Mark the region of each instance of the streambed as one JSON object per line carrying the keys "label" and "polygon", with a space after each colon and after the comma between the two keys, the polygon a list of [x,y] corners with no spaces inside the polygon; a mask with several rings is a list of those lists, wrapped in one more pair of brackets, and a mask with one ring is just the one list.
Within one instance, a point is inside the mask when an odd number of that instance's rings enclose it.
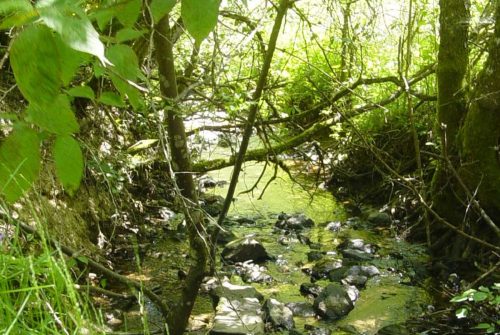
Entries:
{"label": "streambed", "polygon": [[[293,182],[285,172],[279,170],[262,194],[263,187],[274,176],[274,169],[269,168],[262,174],[263,163],[246,163],[240,175],[240,181],[235,194],[235,199],[228,215],[233,221],[244,218],[241,224],[232,224],[226,228],[239,237],[251,236],[260,242],[272,259],[260,265],[272,279],[259,283],[246,283],[234,268],[220,263],[220,253],[224,246],[219,247],[217,275],[220,279],[226,276],[232,285],[251,285],[267,299],[272,298],[284,304],[293,303],[308,303],[311,307],[315,298],[301,294],[300,288],[303,283],[311,283],[311,271],[318,260],[310,260],[310,253],[340,256],[339,247],[348,240],[359,239],[378,248],[372,260],[357,263],[364,265],[374,265],[381,273],[368,280],[365,287],[359,289],[359,297],[355,302],[354,309],[338,320],[322,320],[316,316],[293,316],[296,334],[352,334],[375,335],[382,327],[403,323],[408,318],[417,316],[432,302],[424,289],[425,276],[418,269],[428,260],[422,248],[407,243],[394,236],[390,226],[379,226],[368,223],[365,218],[349,217],[341,204],[337,203],[329,192],[306,185],[301,186]],[[144,280],[151,286],[164,286],[165,282],[173,283],[178,282],[178,271],[183,269],[188,249],[184,240],[170,237],[152,242],[141,259],[140,273],[129,273],[132,278]],[[125,323],[116,330],[125,331],[139,331],[146,323],[149,330],[162,329],[162,316],[154,305],[145,298],[142,304],[124,312],[121,318]],[[214,325],[215,312],[211,297],[206,293],[201,293],[194,307],[188,334],[206,334]],[[275,224],[280,213],[294,214],[302,213],[315,222],[314,227],[303,229],[300,234],[309,242],[302,241],[275,228]],[[227,168],[208,174],[214,181],[229,181],[232,168]],[[217,187],[204,190],[207,194],[225,196],[228,184],[218,183]],[[162,287],[162,293],[167,298],[179,291],[177,287]],[[327,279],[318,279],[314,284],[324,288],[331,282]],[[338,228],[333,230],[327,229],[333,221]],[[258,178],[262,178],[252,192],[245,192],[255,186]],[[291,332],[273,330],[273,332],[287,334]]]}

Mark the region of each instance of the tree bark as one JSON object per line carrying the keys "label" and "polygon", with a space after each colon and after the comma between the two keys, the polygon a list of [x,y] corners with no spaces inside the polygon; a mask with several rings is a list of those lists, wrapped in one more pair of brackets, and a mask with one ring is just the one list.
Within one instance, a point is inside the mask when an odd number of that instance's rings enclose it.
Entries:
{"label": "tree bark", "polygon": [[[466,104],[464,90],[464,80],[468,65],[468,25],[469,19],[468,0],[440,0],[440,40],[437,71],[438,100],[437,107],[437,132],[440,137],[442,155],[451,161],[454,166],[458,165],[458,157],[457,138],[461,124],[466,112]],[[444,161],[439,161],[433,179],[431,187],[432,197],[436,211],[451,222],[461,222],[463,215],[462,207],[455,195],[454,180]]]}
{"label": "tree bark", "polygon": [[160,89],[164,101],[167,114],[167,126],[172,168],[175,175],[175,179],[180,190],[180,195],[184,198],[185,210],[190,246],[194,261],[190,268],[181,293],[181,301],[171,308],[174,312],[166,316],[170,335],[182,335],[186,327],[205,272],[208,255],[204,237],[203,216],[197,207],[198,198],[192,174],[192,169],[189,150],[187,144],[183,119],[177,104],[178,92],[173,51],[173,44],[170,35],[169,17],[167,14],[156,26],[154,37],[155,53],[159,69]]}
{"label": "tree bark", "polygon": [[477,190],[477,195],[480,203],[489,213],[491,217],[499,217],[500,213],[500,86],[500,2],[497,2],[495,14],[495,27],[494,34],[491,38],[488,57],[474,87],[469,111],[466,116],[461,135],[462,142],[461,153],[463,163],[460,173],[471,190]]}

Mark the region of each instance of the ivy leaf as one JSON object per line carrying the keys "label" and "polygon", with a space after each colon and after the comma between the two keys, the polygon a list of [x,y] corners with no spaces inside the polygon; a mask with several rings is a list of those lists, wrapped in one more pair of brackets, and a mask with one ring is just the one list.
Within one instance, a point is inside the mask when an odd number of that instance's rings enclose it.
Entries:
{"label": "ivy leaf", "polygon": [[60,136],[57,137],[53,147],[53,154],[55,163],[56,173],[57,176],[66,191],[71,195],[78,189],[83,175],[83,170],[84,166],[83,161],[83,157],[80,146],[76,140],[69,136]]}
{"label": "ivy leaf", "polygon": [[79,97],[86,98],[91,100],[95,100],[95,95],[93,89],[88,86],[77,86],[70,88],[67,92],[67,94],[73,97]]}
{"label": "ivy leaf", "polygon": [[212,31],[217,23],[220,1],[218,0],[182,0],[181,15],[187,30],[191,34],[198,44],[207,37],[210,32]]}
{"label": "ivy leaf", "polygon": [[121,107],[125,107],[125,104],[121,96],[113,92],[103,92],[100,96],[98,100],[100,103],[111,106]]}
{"label": "ivy leaf", "polygon": [[27,114],[30,121],[44,130],[60,135],[69,135],[78,131],[79,127],[75,116],[71,108],[70,102],[67,96],[63,94],[59,94],[50,104],[42,104],[30,103],[26,111]]}
{"label": "ivy leaf", "polygon": [[96,31],[87,17],[80,9],[73,5],[69,5],[67,1],[57,1],[49,0],[47,1],[41,1],[38,6],[40,17],[45,24],[59,34],[64,42],[73,49],[96,56],[103,64],[110,64],[105,55],[105,49],[103,43],[100,41],[98,32]]}
{"label": "ivy leaf", "polygon": [[152,0],[151,4],[150,5],[150,9],[153,17],[154,23],[158,23],[164,16],[170,12],[176,3],[178,1],[174,0]]}
{"label": "ivy leaf", "polygon": [[31,186],[38,176],[40,168],[40,141],[35,131],[22,124],[19,124],[15,126],[13,131],[2,144],[0,148],[0,193],[2,193],[7,201],[11,203],[17,201]]}

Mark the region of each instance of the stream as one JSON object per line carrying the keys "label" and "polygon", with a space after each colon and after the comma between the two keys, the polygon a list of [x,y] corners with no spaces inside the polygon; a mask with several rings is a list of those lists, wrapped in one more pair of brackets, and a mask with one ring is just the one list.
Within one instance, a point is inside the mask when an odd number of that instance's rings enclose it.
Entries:
{"label": "stream", "polygon": [[[256,306],[260,308],[264,302],[272,298],[283,306],[301,306],[303,310],[293,314],[293,328],[266,323],[265,332],[280,334],[361,334],[365,335],[386,334],[411,334],[399,328],[407,319],[418,316],[433,302],[425,289],[427,279],[424,268],[428,258],[423,248],[406,242],[395,235],[390,223],[381,224],[376,220],[368,220],[380,214],[374,209],[366,209],[360,217],[351,217],[329,192],[297,184],[284,172],[279,169],[273,179],[274,169],[269,167],[261,177],[264,163],[249,162],[244,165],[225,229],[235,235],[232,239],[249,239],[259,241],[269,256],[267,261],[256,264],[252,262],[221,262],[220,253],[231,244],[225,241],[220,245],[215,283],[220,287],[222,282],[238,285],[254,287],[261,297]],[[149,281],[152,287],[164,285],[165,281],[178,282],[179,271],[183,269],[189,251],[184,240],[167,237],[150,244],[141,259],[140,273],[127,273],[131,278]],[[261,330],[241,332],[232,327],[227,315],[219,316],[221,307],[217,307],[217,317],[214,308],[214,293],[206,293],[214,287],[202,290],[195,304],[187,334],[260,334]],[[329,285],[335,280],[346,289],[355,307],[340,317],[318,317],[322,305],[315,302],[320,291]],[[153,332],[162,326],[161,315],[151,302],[143,297],[142,303],[124,311],[120,317],[124,322],[116,329],[122,331],[136,331],[146,326]],[[217,185],[205,190],[208,195],[225,196],[231,175],[232,167],[209,173],[206,177]],[[298,231],[276,228],[276,222],[302,213],[315,223],[310,227],[301,227]],[[360,276],[332,278],[342,264],[342,272],[358,267],[376,267],[376,273],[358,283]],[[353,260],[345,249],[350,243],[361,243],[363,249],[356,250]],[[166,297],[177,294],[179,288],[169,287],[160,291]],[[334,262],[340,263],[322,273],[320,264],[330,266]],[[221,331],[216,322],[225,319],[226,327]],[[266,322],[266,315],[260,310],[256,313]],[[224,297],[223,293],[216,299],[220,304]],[[245,314],[237,314],[238,324]],[[173,215],[169,222],[170,227],[176,219]],[[260,177],[260,183],[250,191]],[[262,191],[269,180],[269,185]],[[242,306],[249,303],[243,301]]]}

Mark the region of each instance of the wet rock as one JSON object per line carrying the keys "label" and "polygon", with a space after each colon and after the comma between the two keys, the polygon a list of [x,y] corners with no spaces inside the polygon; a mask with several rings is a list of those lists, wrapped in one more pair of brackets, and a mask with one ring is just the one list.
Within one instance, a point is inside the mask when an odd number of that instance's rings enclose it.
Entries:
{"label": "wet rock", "polygon": [[283,213],[278,216],[278,220],[275,225],[277,228],[287,230],[295,230],[293,231],[302,230],[305,228],[309,228],[314,226],[314,221],[303,214],[289,215]]}
{"label": "wet rock", "polygon": [[345,282],[350,285],[354,285],[357,287],[364,287],[368,279],[368,277],[361,275],[348,275],[342,280]]}
{"label": "wet rock", "polygon": [[386,213],[382,212],[375,212],[368,215],[367,221],[374,225],[379,226],[390,226],[392,222],[390,215]]}
{"label": "wet rock", "polygon": [[349,239],[339,244],[339,249],[352,249],[362,251],[366,253],[372,254],[376,252],[377,247],[371,244],[365,243],[363,239]]}
{"label": "wet rock", "polygon": [[312,283],[304,283],[300,285],[300,293],[303,295],[316,297],[320,294],[323,289],[322,287],[316,284]]}
{"label": "wet rock", "polygon": [[331,270],[328,274],[328,279],[333,282],[339,282],[344,278],[348,268],[344,266],[341,267],[333,270]]}
{"label": "wet rock", "polygon": [[218,303],[212,329],[211,328],[210,334],[215,335],[229,335],[264,334],[264,320],[263,322],[261,307],[258,299],[248,297],[237,300],[230,300],[224,297],[222,297]]}
{"label": "wet rock", "polygon": [[307,258],[309,262],[311,262],[319,260],[323,257],[325,253],[320,251],[314,250],[307,253]]}
{"label": "wet rock", "polygon": [[223,261],[227,263],[232,263],[243,262],[251,260],[255,263],[260,263],[264,262],[270,258],[267,252],[261,243],[251,237],[246,237],[233,241],[226,245],[221,254]]}
{"label": "wet rock", "polygon": [[353,303],[353,304],[358,300],[360,296],[360,292],[356,286],[350,285],[344,285],[344,287],[351,300]]}
{"label": "wet rock", "polygon": [[345,274],[346,276],[353,275],[360,275],[365,276],[370,278],[377,275],[380,275],[380,272],[378,268],[372,265],[367,265],[369,266],[353,266],[347,270]]}
{"label": "wet rock", "polygon": [[335,284],[330,284],[315,298],[313,307],[319,316],[325,319],[330,320],[335,320],[340,318],[348,314],[354,307],[354,305],[345,288],[338,284],[334,283]]}
{"label": "wet rock", "polygon": [[342,260],[337,259],[333,258],[323,258],[316,263],[313,268],[311,274],[312,279],[315,280],[323,279],[328,277],[330,271],[340,268],[342,265]]}
{"label": "wet rock", "polygon": [[272,298],[265,301],[263,309],[266,316],[265,319],[272,325],[273,329],[284,329],[289,330],[294,328],[293,313],[287,306],[280,302]]}
{"label": "wet rock", "polygon": [[262,294],[257,291],[254,287],[250,286],[235,285],[226,280],[221,281],[217,278],[214,277],[209,279],[205,280],[203,287],[208,290],[210,295],[213,299],[216,305],[217,305],[220,299],[224,297],[230,300],[241,300],[246,297],[255,298],[260,301],[264,300]]}
{"label": "wet rock", "polygon": [[355,261],[368,261],[373,259],[373,255],[370,254],[360,250],[354,249],[345,249],[341,251],[341,252],[344,258],[347,259]]}
{"label": "wet rock", "polygon": [[314,317],[316,314],[314,310],[313,305],[307,302],[293,302],[291,303],[287,303],[286,306],[292,311],[293,315],[293,316],[306,317]]}
{"label": "wet rock", "polygon": [[409,331],[405,326],[400,324],[395,324],[397,325],[392,325],[386,326],[380,329],[376,334],[377,335],[410,335]]}
{"label": "wet rock", "polygon": [[199,189],[215,188],[218,184],[217,181],[210,177],[210,176],[205,175],[201,177],[200,177],[198,181],[198,185]]}
{"label": "wet rock", "polygon": [[328,231],[336,232],[340,231],[341,227],[341,222],[337,221],[333,222],[330,222],[326,225],[325,230],[330,230]]}
{"label": "wet rock", "polygon": [[224,201],[224,198],[221,196],[209,194],[202,194],[200,197],[201,205],[202,209],[212,216],[216,216],[219,215],[222,209]]}
{"label": "wet rock", "polygon": [[263,266],[259,266],[258,264],[253,264],[251,260],[243,263],[237,263],[235,267],[236,273],[241,276],[244,282],[249,283],[261,283],[268,282],[266,283],[272,282],[273,278],[267,273],[267,269]]}
{"label": "wet rock", "polygon": [[305,326],[304,324],[304,329],[306,330],[308,335],[329,335],[331,334],[331,330],[324,328],[318,327],[311,325],[306,324]]}
{"label": "wet rock", "polygon": [[217,244],[221,245],[225,245],[232,241],[236,240],[237,238],[237,236],[231,231],[227,229],[223,229],[225,230],[220,230],[217,235]]}

